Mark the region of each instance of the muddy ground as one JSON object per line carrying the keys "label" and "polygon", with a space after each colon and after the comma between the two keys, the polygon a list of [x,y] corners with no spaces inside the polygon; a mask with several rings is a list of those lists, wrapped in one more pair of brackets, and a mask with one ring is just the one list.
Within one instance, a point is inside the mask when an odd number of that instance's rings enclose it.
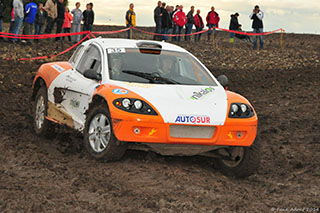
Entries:
{"label": "muddy ground", "polygon": [[[236,211],[263,212],[288,208],[313,208],[320,207],[320,109],[319,105],[320,69],[320,35],[299,35],[289,34],[284,36],[284,50],[279,49],[280,34],[265,36],[265,51],[253,51],[251,45],[244,41],[237,40],[233,46],[228,43],[228,35],[220,32],[217,37],[217,48],[212,49],[212,45],[204,40],[196,44],[183,42],[179,44],[199,58],[215,75],[226,74],[230,80],[230,89],[246,96],[254,106],[259,116],[259,128],[256,142],[263,144],[261,169],[254,175],[245,179],[237,179],[225,177],[214,167],[211,159],[203,157],[163,157],[150,152],[128,151],[121,161],[109,163],[98,162],[90,157],[83,149],[81,136],[65,128],[60,128],[55,138],[50,140],[37,137],[32,129],[32,105],[30,101],[32,81],[37,69],[46,60],[22,62],[14,60],[20,58],[55,54],[70,46],[70,43],[43,41],[32,46],[16,45],[0,41],[0,212],[32,211],[37,212],[224,212]],[[53,60],[67,60],[70,56],[70,52]],[[152,38],[140,33],[135,33],[136,38]],[[96,27],[96,30],[111,30],[115,27]],[[124,37],[125,33],[113,36]]]}

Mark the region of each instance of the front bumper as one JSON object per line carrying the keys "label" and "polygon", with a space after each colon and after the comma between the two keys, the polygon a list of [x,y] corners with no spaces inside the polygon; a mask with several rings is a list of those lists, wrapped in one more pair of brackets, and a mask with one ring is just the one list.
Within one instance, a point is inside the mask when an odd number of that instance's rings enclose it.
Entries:
{"label": "front bumper", "polygon": [[[112,113],[112,121],[114,133],[118,140],[126,142],[158,143],[171,144],[183,144],[204,145],[215,146],[213,145],[226,146],[249,146],[254,142],[257,132],[257,117],[246,119],[227,119],[224,126],[200,126],[206,128],[210,127],[215,129],[211,137],[200,138],[183,137],[183,135],[179,135],[178,137],[170,131],[170,127],[178,124],[173,124],[165,123],[160,116],[147,116],[143,115],[139,116],[136,115],[132,116],[123,116],[123,114],[118,114]],[[190,127],[192,125],[180,125]]]}

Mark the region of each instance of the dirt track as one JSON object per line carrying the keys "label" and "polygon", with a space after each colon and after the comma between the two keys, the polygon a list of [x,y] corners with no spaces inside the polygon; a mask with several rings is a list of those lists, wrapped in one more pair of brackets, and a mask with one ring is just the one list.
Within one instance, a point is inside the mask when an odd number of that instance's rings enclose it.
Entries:
{"label": "dirt track", "polygon": [[[281,53],[278,48],[279,34],[265,37],[266,51],[253,51],[246,42],[239,41],[232,47],[228,44],[227,35],[220,33],[217,39],[218,48],[211,50],[211,44],[203,41],[196,47],[183,42],[180,44],[198,57],[213,71],[214,75],[225,74],[230,78],[230,89],[246,96],[254,106],[259,116],[259,128],[257,142],[263,143],[263,153],[261,167],[257,174],[243,180],[228,178],[222,175],[218,170],[213,168],[212,160],[202,157],[164,157],[151,153],[128,151],[121,162],[106,163],[98,162],[87,155],[81,144],[82,137],[67,129],[60,127],[56,139],[48,140],[37,137],[33,132],[30,96],[32,92],[31,87],[34,74],[43,61],[20,62],[3,60],[7,58],[17,58],[51,54],[67,48],[70,44],[59,47],[60,43],[52,43],[44,42],[30,46],[15,45],[0,42],[0,211],[73,212],[157,212],[225,212],[236,211],[265,212],[275,208],[320,208],[320,124],[319,119],[320,109],[319,105],[320,95],[320,36],[308,35],[285,35],[285,48]],[[69,58],[69,53],[55,60],[65,60]],[[146,38],[137,32],[136,36]]]}

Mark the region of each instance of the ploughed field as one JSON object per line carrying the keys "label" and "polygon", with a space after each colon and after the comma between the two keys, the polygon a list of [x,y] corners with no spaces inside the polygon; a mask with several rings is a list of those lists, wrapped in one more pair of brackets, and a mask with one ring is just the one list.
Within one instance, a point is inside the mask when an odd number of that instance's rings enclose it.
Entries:
{"label": "ploughed field", "polygon": [[[122,161],[109,163],[96,161],[85,152],[80,135],[64,127],[59,128],[56,137],[50,140],[37,137],[32,129],[32,105],[30,101],[32,81],[35,73],[44,60],[20,62],[14,59],[26,57],[49,55],[60,52],[71,45],[67,42],[41,41],[31,46],[17,45],[0,42],[0,211],[73,212],[111,212],[115,211],[126,212],[216,212],[243,211],[258,212],[281,208],[311,208],[320,207],[320,109],[319,105],[320,95],[320,35],[299,35],[289,34],[284,36],[284,49],[280,51],[279,46],[280,34],[265,36],[265,51],[253,51],[250,44],[244,41],[237,40],[233,46],[228,43],[228,34],[220,32],[217,36],[216,43],[217,47],[212,50],[212,44],[204,40],[206,35],[200,43],[183,42],[179,44],[200,59],[215,75],[226,74],[230,80],[229,89],[243,95],[250,100],[258,113],[259,123],[257,142],[262,144],[262,160],[260,170],[254,175],[245,179],[227,178],[214,168],[213,159],[202,157],[164,157],[151,152],[127,151]],[[134,37],[149,40],[153,37],[136,32]],[[113,30],[119,27],[96,26],[95,30]],[[51,60],[67,60],[72,52]],[[112,37],[125,37],[125,32]]]}

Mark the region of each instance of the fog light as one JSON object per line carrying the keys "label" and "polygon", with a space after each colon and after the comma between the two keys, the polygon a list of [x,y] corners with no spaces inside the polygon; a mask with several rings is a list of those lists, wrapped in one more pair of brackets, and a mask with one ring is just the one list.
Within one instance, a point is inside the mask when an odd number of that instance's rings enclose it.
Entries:
{"label": "fog light", "polygon": [[135,134],[139,134],[140,133],[140,129],[139,128],[135,128],[134,131]]}
{"label": "fog light", "polygon": [[241,132],[237,132],[237,137],[240,138],[242,137],[242,133]]}
{"label": "fog light", "polygon": [[244,104],[242,104],[241,107],[241,109],[243,113],[247,111],[247,106]]}

